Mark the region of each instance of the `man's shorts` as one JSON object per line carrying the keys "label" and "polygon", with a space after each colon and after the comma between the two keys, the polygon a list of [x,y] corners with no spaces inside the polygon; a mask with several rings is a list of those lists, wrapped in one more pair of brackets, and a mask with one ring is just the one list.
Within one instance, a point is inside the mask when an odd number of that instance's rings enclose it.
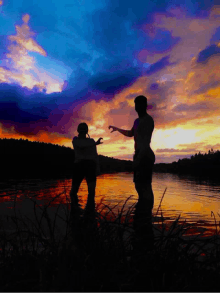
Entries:
{"label": "man's shorts", "polygon": [[[154,162],[148,158],[144,158],[141,162],[140,164],[134,172],[133,178],[133,182],[137,183],[146,184],[152,183],[152,177]],[[134,160],[136,156],[136,153],[133,158]]]}

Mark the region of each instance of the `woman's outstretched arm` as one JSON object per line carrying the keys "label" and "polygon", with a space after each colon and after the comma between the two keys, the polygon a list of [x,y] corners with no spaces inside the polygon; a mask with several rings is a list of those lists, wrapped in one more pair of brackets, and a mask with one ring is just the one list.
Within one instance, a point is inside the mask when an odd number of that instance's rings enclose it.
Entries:
{"label": "woman's outstretched arm", "polygon": [[78,138],[79,137],[74,137],[72,142],[73,144],[74,149],[76,147],[82,150],[86,148],[88,148],[104,143],[100,141],[102,140],[100,139],[104,139],[100,137],[97,141],[96,143],[94,140],[89,142],[89,145],[88,142]]}
{"label": "woman's outstretched arm", "polygon": [[97,140],[98,141],[94,143],[97,145],[104,143],[100,141],[104,139],[101,137]]}

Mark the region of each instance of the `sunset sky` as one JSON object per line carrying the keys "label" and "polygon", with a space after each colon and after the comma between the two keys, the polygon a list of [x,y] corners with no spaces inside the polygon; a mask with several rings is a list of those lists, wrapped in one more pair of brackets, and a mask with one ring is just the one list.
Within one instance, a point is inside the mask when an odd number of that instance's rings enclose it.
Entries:
{"label": "sunset sky", "polygon": [[84,0],[0,0],[0,137],[28,139],[32,141],[43,141],[72,147],[72,137],[77,135],[76,129],[80,122],[87,122],[90,136],[96,140],[103,136],[103,144],[97,147],[99,154],[122,159],[132,159],[134,148],[133,138],[126,138],[117,132],[111,133],[107,126],[112,125],[125,129],[131,129],[137,114],[134,109],[134,98],[138,95],[145,95],[148,99],[149,108],[148,113],[154,118],[155,128],[152,138],[151,146],[156,155],[156,163],[176,161],[180,158],[189,157],[199,151],[205,152],[212,148],[216,150],[220,149],[220,7],[215,0],[180,0],[172,1],[156,0],[152,1],[134,0],[98,0],[94,1]]}

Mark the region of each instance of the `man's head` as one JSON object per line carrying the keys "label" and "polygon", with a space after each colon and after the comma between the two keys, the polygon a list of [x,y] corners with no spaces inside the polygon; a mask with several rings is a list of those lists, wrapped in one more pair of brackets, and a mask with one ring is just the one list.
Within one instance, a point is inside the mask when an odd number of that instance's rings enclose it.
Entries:
{"label": "man's head", "polygon": [[85,123],[80,123],[77,128],[78,133],[81,134],[85,134],[85,136],[88,132],[88,125]]}
{"label": "man's head", "polygon": [[137,96],[134,101],[135,105],[135,109],[138,114],[145,114],[147,109],[147,98],[145,96],[141,95],[139,96]]}

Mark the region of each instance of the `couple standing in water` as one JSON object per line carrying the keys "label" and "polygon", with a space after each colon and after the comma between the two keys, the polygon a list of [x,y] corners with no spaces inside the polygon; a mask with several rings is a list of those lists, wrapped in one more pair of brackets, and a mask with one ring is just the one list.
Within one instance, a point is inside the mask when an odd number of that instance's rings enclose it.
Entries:
{"label": "couple standing in water", "polygon": [[[134,101],[135,105],[135,109],[138,114],[139,118],[136,119],[131,130],[125,130],[112,126],[108,128],[113,130],[111,132],[117,131],[128,137],[134,137],[135,147],[135,153],[133,159],[133,163],[134,175],[133,180],[139,197],[136,207],[135,218],[140,220],[145,218],[147,223],[151,222],[151,217],[154,201],[154,197],[152,189],[152,177],[153,167],[155,160],[155,156],[150,146],[151,139],[154,128],[154,122],[152,117],[147,112],[147,98],[141,95],[136,97]],[[100,137],[95,143],[94,139],[86,138],[88,134],[88,127],[86,123],[80,123],[77,129],[78,133],[78,137],[74,137],[72,142],[75,152],[74,172],[72,182],[72,187],[70,195],[71,197],[71,209],[73,212],[78,205],[77,192],[82,181],[85,177],[88,187],[88,198],[86,208],[86,210],[94,210],[95,206],[95,198],[96,176],[99,172],[98,154],[97,153],[96,146],[102,143]]]}

